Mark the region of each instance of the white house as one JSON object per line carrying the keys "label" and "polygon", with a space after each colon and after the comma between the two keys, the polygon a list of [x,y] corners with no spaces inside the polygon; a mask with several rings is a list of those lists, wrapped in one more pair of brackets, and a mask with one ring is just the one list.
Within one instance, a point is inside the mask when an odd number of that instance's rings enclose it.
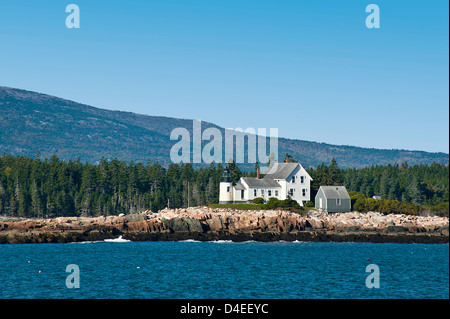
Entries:
{"label": "white house", "polygon": [[228,169],[224,169],[220,186],[219,203],[227,203],[246,202],[258,197],[262,198],[266,201],[272,197],[282,200],[286,199],[288,195],[302,206],[306,202],[310,201],[310,183],[312,179],[300,163],[275,163],[263,178],[259,178],[259,171],[256,178],[248,177],[241,177],[238,182],[234,185],[231,181],[230,173]]}

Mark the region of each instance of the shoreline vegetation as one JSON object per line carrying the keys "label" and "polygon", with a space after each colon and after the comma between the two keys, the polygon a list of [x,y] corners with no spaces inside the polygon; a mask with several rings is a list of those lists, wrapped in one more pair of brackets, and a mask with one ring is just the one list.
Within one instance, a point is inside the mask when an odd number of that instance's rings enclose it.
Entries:
{"label": "shoreline vegetation", "polygon": [[93,217],[24,218],[0,216],[0,243],[6,244],[25,243],[63,243],[104,240],[118,238],[134,241],[170,241],[191,240],[204,241],[227,240],[238,242],[251,240],[263,242],[281,241],[366,242],[380,243],[384,242],[403,243],[449,243],[449,219],[445,216],[424,216],[400,214],[383,214],[379,212],[355,212],[329,214],[312,209],[303,214],[287,210],[273,209],[256,210],[224,208],[202,206],[177,209],[165,209],[155,212],[148,210],[139,213],[119,216],[114,215]]}
{"label": "shoreline vegetation", "polygon": [[[116,159],[110,160],[103,159],[96,164],[83,163],[79,160],[62,160],[55,156],[43,160],[38,153],[35,158],[7,155],[0,156],[0,215],[29,218],[51,218],[67,216],[76,217],[90,217],[137,213],[146,210],[157,212],[167,207],[178,208],[213,205],[218,203],[219,185],[223,168],[222,164],[215,164],[195,169],[192,164],[171,164],[165,167],[158,163],[127,163]],[[321,185],[345,185],[352,198],[353,210],[362,212],[378,211],[384,214],[397,213],[416,215],[429,215],[448,216],[449,208],[449,164],[412,165],[404,164],[345,169],[339,168],[337,163],[333,158],[329,165],[321,164],[315,168],[311,167],[307,169],[312,178],[310,199],[314,200],[316,193]],[[227,164],[231,174],[232,182],[237,182],[241,176],[256,176],[255,172],[242,172],[233,161]],[[301,211],[286,200],[275,202],[269,200],[266,208],[271,209],[281,207]],[[310,202],[305,205],[312,208],[314,203]],[[382,198],[377,200],[373,199],[374,194]]]}

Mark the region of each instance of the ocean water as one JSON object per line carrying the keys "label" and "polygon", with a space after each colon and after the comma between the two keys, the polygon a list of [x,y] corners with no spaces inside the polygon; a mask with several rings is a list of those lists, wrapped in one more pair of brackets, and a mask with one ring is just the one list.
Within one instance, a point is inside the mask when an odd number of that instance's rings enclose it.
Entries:
{"label": "ocean water", "polygon": [[[132,242],[117,240],[118,241],[62,244],[32,244],[0,245],[0,298],[127,298],[181,298],[185,299],[208,298],[282,299],[303,298],[449,298],[449,244],[408,244],[277,242],[270,243],[250,242],[235,243],[226,241],[210,242],[183,241],[179,242]],[[377,265],[379,272],[379,288],[367,288],[366,279],[377,274],[365,269],[369,265]],[[65,271],[68,265],[78,265],[79,274]],[[79,288],[68,288],[66,281],[69,275],[72,283],[79,282]]]}

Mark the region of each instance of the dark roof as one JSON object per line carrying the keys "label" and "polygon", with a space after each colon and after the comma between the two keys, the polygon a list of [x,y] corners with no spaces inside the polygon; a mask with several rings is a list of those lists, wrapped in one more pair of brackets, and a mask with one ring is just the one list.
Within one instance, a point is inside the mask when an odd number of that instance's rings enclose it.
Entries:
{"label": "dark roof", "polygon": [[350,199],[350,197],[345,187],[346,186],[320,186],[319,190],[319,192],[321,188],[324,194],[327,199]]}
{"label": "dark roof", "polygon": [[245,186],[241,183],[237,183],[235,186],[235,190],[244,190],[245,188]]}
{"label": "dark roof", "polygon": [[288,178],[291,173],[301,164],[297,163],[275,163],[270,169],[266,175],[265,175],[264,179],[284,179]]}
{"label": "dark roof", "polygon": [[260,179],[248,177],[243,177],[242,180],[244,180],[250,188],[254,188],[273,187],[281,187],[279,183],[274,180],[270,179]]}

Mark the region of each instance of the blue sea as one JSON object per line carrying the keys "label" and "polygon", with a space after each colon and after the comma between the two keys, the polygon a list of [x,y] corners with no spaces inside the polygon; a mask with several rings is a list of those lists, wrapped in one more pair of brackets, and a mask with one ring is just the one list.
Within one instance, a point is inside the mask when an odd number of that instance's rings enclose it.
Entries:
{"label": "blue sea", "polygon": [[[303,242],[244,242],[236,243],[227,241],[207,242],[184,241],[178,242],[130,242],[119,240],[110,242],[93,242],[62,244],[11,244],[0,245],[0,298],[81,298],[122,298],[194,299],[199,298],[244,299],[363,298],[449,298],[449,244],[337,243]],[[378,287],[368,288],[367,281],[372,284],[378,281]],[[76,265],[77,271],[70,268],[66,271],[67,265]],[[80,286],[70,288],[70,283],[76,283]]]}

